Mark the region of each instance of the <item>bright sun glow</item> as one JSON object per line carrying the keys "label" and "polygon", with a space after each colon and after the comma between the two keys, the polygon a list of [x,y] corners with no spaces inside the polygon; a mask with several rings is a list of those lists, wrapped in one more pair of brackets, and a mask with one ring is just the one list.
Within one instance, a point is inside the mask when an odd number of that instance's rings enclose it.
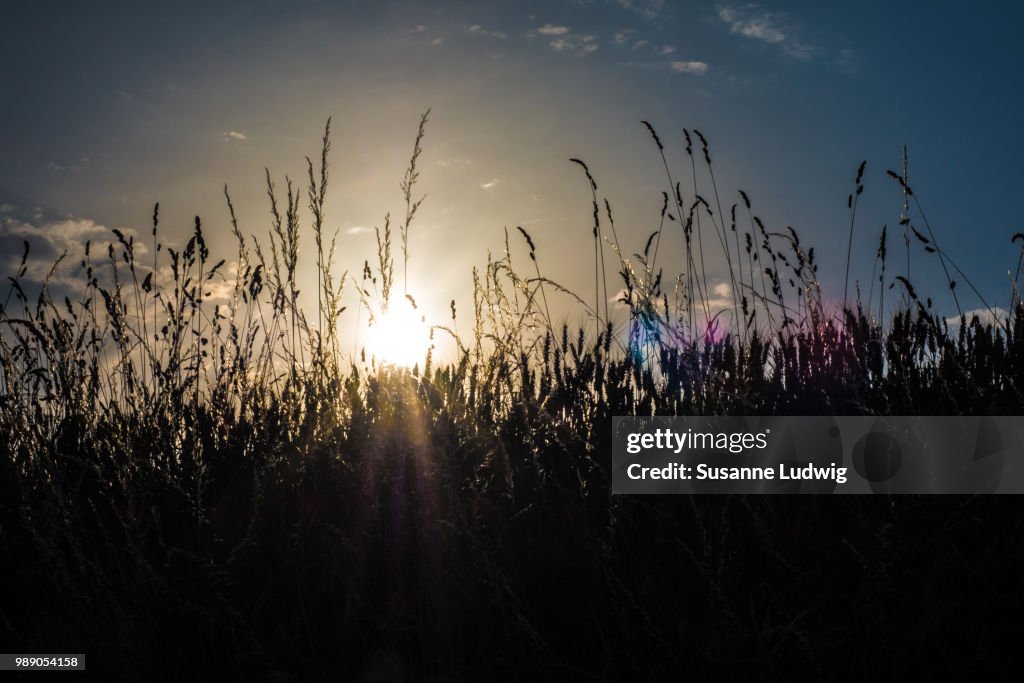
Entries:
{"label": "bright sun glow", "polygon": [[365,348],[368,357],[372,356],[377,362],[396,366],[411,367],[418,363],[422,366],[431,344],[429,328],[421,316],[406,299],[394,302],[387,312],[377,316],[373,323],[369,328],[367,342]]}

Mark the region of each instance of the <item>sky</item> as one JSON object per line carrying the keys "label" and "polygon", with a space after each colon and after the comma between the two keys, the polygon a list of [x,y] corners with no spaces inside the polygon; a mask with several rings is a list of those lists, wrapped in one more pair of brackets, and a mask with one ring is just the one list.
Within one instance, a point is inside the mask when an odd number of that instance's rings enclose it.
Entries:
{"label": "sky", "polygon": [[[164,240],[184,242],[199,214],[214,252],[232,256],[223,186],[229,186],[243,232],[263,237],[270,225],[264,167],[281,187],[287,174],[302,184],[306,155],[316,157],[325,120],[334,117],[326,226],[339,234],[339,268],[357,276],[376,253],[373,227],[404,210],[399,187],[422,111],[432,109],[420,164],[420,190],[427,198],[410,234],[409,289],[434,317],[444,319],[450,299],[469,311],[472,268],[503,252],[505,228],[513,230],[513,254],[525,271],[531,265],[515,225],[531,232],[542,272],[588,298],[593,290],[590,191],[570,157],[586,161],[613,208],[625,252],[638,252],[658,223],[666,181],[658,152],[641,121],[657,128],[676,177],[689,178],[682,129],[700,129],[708,139],[723,206],[732,205],[742,188],[770,230],[796,229],[805,243],[816,246],[825,296],[841,296],[849,230],[848,198],[859,162],[868,161],[853,243],[851,279],[868,285],[882,224],[896,231],[904,196],[885,170],[901,168],[903,145],[909,148],[909,178],[938,240],[992,305],[1007,307],[1018,254],[1009,237],[1024,228],[1017,205],[1024,142],[1021,80],[1024,52],[1018,37],[1024,10],[1018,3],[750,3],[646,0],[551,0],[544,2],[322,2],[311,1],[78,3],[43,1],[7,4],[0,27],[0,150],[0,264],[12,271],[28,236],[41,263],[116,228],[147,236],[155,202],[160,202]],[[917,249],[912,280],[943,312],[955,313],[937,262]],[[681,236],[667,236],[662,266],[671,271],[682,265]],[[313,279],[312,238],[305,234],[303,261]],[[724,284],[723,263],[711,259],[711,281]],[[581,315],[566,300],[564,316]]]}

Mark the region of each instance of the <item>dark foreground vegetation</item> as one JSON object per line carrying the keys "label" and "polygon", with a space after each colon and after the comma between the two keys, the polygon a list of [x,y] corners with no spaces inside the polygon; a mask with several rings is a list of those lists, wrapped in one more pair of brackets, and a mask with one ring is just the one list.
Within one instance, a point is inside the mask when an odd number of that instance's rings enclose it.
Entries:
{"label": "dark foreground vegetation", "polygon": [[[332,271],[333,244],[323,231],[329,135],[320,160],[309,164],[308,192],[270,190],[273,227],[262,243],[233,226],[238,248],[233,267],[210,257],[199,220],[191,240],[177,251],[159,242],[157,213],[144,265],[135,236],[117,233],[108,249],[93,245],[73,268],[82,286],[65,298],[17,273],[0,320],[0,639],[6,652],[86,652],[90,672],[112,679],[181,680],[195,676],[259,680],[484,680],[513,674],[576,679],[624,679],[736,674],[770,678],[790,669],[831,678],[920,675],[922,667],[1009,676],[1024,590],[1024,518],[1012,497],[611,497],[609,491],[611,416],[643,414],[1019,414],[1024,406],[1024,313],[1015,296],[1008,318],[946,322],[892,262],[883,230],[870,292],[845,293],[842,305],[823,304],[813,254],[793,232],[772,233],[751,213],[749,197],[722,212],[704,137],[687,130],[692,192],[667,177],[661,226],[632,257],[621,250],[611,210],[580,161],[593,200],[595,289],[589,329],[571,330],[552,321],[548,300],[565,292],[541,271],[533,238],[524,231],[529,275],[515,269],[509,251],[475,275],[474,309],[460,337],[454,323],[434,330],[455,340],[459,359],[402,370],[341,353],[341,288],[355,286],[364,321],[383,314],[397,295],[390,220],[379,234],[377,266],[348,281]],[[917,210],[897,226],[907,250],[941,260],[953,295],[969,286]],[[320,288],[315,317],[298,306],[300,212]],[[406,210],[395,231],[407,260],[423,126],[402,186]],[[732,305],[714,312],[704,263],[726,262]],[[626,325],[610,323],[607,267],[620,271]],[[685,252],[669,255],[661,237],[681,230]],[[684,273],[664,288],[659,258]],[[891,174],[909,209],[915,198],[903,175]],[[852,238],[863,165],[850,198]],[[210,293],[215,282],[232,284],[219,300]],[[711,183],[704,200],[697,179]]]}

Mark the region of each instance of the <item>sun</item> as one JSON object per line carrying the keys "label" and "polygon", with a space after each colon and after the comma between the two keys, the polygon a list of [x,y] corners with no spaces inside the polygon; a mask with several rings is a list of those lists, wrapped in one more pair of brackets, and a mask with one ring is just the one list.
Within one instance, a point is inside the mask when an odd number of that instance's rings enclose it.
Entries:
{"label": "sun", "polygon": [[418,363],[422,365],[431,346],[430,330],[423,317],[408,300],[400,300],[393,303],[384,313],[377,315],[369,327],[365,348],[367,355],[373,357],[377,363],[410,368]]}

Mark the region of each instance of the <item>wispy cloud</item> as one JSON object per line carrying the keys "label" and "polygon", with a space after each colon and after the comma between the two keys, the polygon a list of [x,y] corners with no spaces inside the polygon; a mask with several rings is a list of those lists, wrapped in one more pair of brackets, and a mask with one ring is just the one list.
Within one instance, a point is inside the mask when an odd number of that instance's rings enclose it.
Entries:
{"label": "wispy cloud", "polygon": [[625,9],[639,14],[650,20],[657,18],[661,13],[664,7],[664,0],[615,0],[618,5]]}
{"label": "wispy cloud", "polygon": [[851,49],[845,48],[840,51],[836,64],[839,69],[845,73],[850,74],[855,74],[857,71],[857,58],[855,52]]}
{"label": "wispy cloud", "polygon": [[243,132],[239,131],[232,130],[223,133],[224,138],[223,138],[225,142],[238,141],[243,141],[248,140],[248,135]]}
{"label": "wispy cloud", "polygon": [[89,157],[84,156],[73,162],[58,162],[52,161],[47,164],[47,169],[51,174],[60,175],[76,174],[91,166],[91,161]]}
{"label": "wispy cloud", "polygon": [[371,232],[373,231],[373,228],[365,226],[351,226],[345,230],[347,235],[358,235]]}
{"label": "wispy cloud", "polygon": [[444,37],[438,34],[438,30],[431,30],[427,25],[419,24],[408,30],[408,33],[415,44],[435,46],[440,45],[444,42]]}
{"label": "wispy cloud", "polygon": [[752,8],[738,8],[726,6],[719,8],[719,15],[720,19],[730,25],[731,32],[773,44],[781,43],[786,40],[786,35],[783,29],[777,25],[774,17],[769,13],[755,13]]}
{"label": "wispy cloud", "polygon": [[617,46],[621,47],[626,45],[630,42],[632,34],[635,33],[635,29],[623,29],[616,32],[613,37],[613,43]]}
{"label": "wispy cloud", "polygon": [[679,73],[685,73],[702,76],[708,71],[708,64],[701,61],[673,61],[668,64],[672,70]]}
{"label": "wispy cloud", "polygon": [[486,190],[492,189],[498,185],[500,181],[498,178],[493,178],[486,182],[481,184],[480,187]]}
{"label": "wispy cloud", "polygon": [[741,6],[729,5],[718,6],[718,17],[729,26],[730,33],[777,46],[792,57],[804,60],[811,59],[815,53],[815,49],[797,38],[796,31],[789,22],[786,15],[765,10],[756,5],[749,4]]}
{"label": "wispy cloud", "polygon": [[467,32],[474,35],[493,38],[501,40],[505,40],[508,37],[506,33],[499,31],[495,31],[486,29],[480,25],[473,24],[467,27]]}
{"label": "wispy cloud", "polygon": [[696,60],[674,60],[670,61],[658,60],[633,60],[620,62],[621,65],[635,68],[668,71],[675,73],[686,74],[700,77],[705,75],[711,68],[709,64],[705,62]]}
{"label": "wispy cloud", "polygon": [[551,48],[559,52],[568,52],[583,56],[590,54],[597,50],[599,46],[595,36],[591,34],[583,34],[573,33],[569,27],[560,25],[545,24],[534,32],[527,33],[528,37],[534,37],[538,34],[552,39],[547,43]]}
{"label": "wispy cloud", "polygon": [[545,24],[544,26],[537,29],[537,32],[542,35],[551,36],[563,36],[569,33],[570,29],[565,26],[558,26],[549,24]]}
{"label": "wispy cloud", "polygon": [[449,159],[440,159],[436,161],[437,165],[446,169],[464,169],[471,165],[471,160],[460,158],[451,158]]}
{"label": "wispy cloud", "polygon": [[662,56],[667,56],[676,52],[676,47],[671,45],[665,44],[660,45],[652,44],[650,40],[641,38],[635,38],[636,29],[620,29],[613,34],[612,43],[616,46],[621,48],[628,47],[633,51],[637,51],[648,48],[655,54]]}
{"label": "wispy cloud", "polygon": [[584,56],[598,50],[598,45],[594,35],[583,35],[571,34],[566,36],[554,39],[548,44],[555,50],[561,52],[572,52],[581,56]]}

